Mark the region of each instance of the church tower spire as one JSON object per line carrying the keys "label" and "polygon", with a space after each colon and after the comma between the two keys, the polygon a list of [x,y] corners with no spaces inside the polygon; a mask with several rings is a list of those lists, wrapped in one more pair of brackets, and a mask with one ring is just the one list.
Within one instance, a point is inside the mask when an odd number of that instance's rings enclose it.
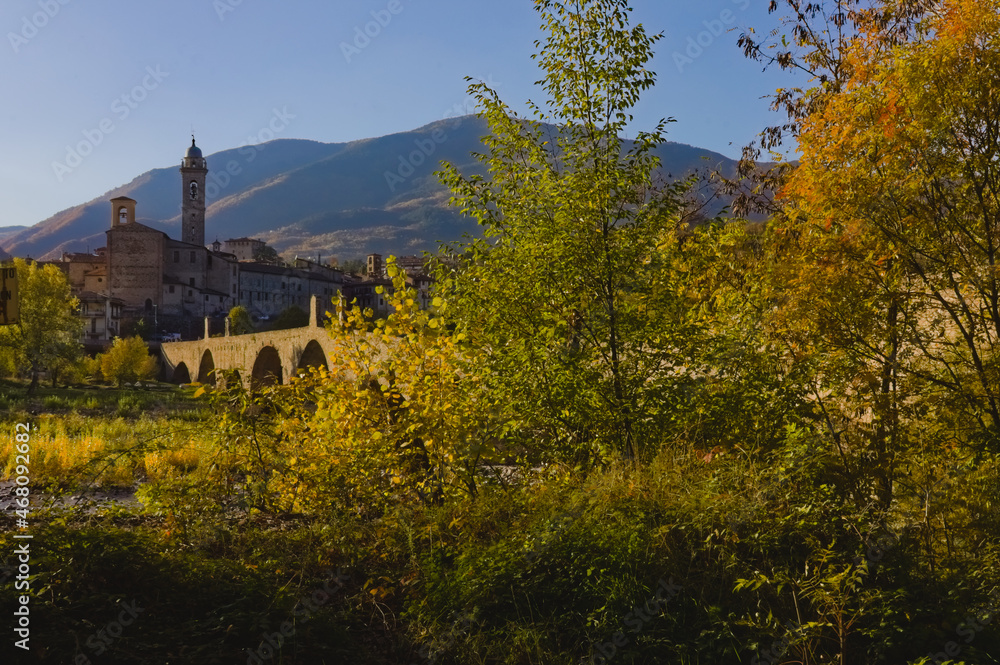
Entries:
{"label": "church tower spire", "polygon": [[182,176],[182,241],[201,246],[205,245],[205,214],[206,204],[205,193],[206,179],[208,171],[207,164],[192,134],[192,145],[188,148],[180,169]]}

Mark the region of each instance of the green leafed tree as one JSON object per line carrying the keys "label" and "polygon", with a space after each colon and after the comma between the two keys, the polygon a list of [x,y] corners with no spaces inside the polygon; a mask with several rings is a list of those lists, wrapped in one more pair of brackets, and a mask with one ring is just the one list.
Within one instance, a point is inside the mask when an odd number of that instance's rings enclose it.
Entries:
{"label": "green leafed tree", "polygon": [[440,270],[459,325],[480,354],[476,362],[510,438],[558,456],[579,458],[616,451],[630,458],[658,436],[664,415],[655,394],[666,389],[666,377],[684,343],[671,278],[679,228],[684,224],[686,181],[667,183],[658,178],[659,161],[652,150],[663,142],[667,119],[627,140],[632,108],[656,79],[647,67],[659,36],[629,22],[630,8],[621,0],[534,1],[547,37],[536,44],[546,104],[529,103],[533,118],[520,117],[482,81],[469,85],[492,129],[478,158],[487,174],[466,176],[447,163],[440,177],[453,193],[452,203],[483,226],[483,238],[454,248],[459,270]]}
{"label": "green leafed tree", "polygon": [[155,358],[149,355],[145,342],[138,336],[127,338],[115,338],[111,348],[100,356],[101,362],[101,372],[105,380],[115,382],[120,388],[123,384],[152,378],[156,375],[157,365]]}
{"label": "green leafed tree", "polygon": [[309,325],[309,315],[300,307],[293,305],[282,311],[278,317],[270,327],[271,330],[283,330],[303,327]]}
{"label": "green leafed tree", "polygon": [[255,329],[249,312],[246,307],[241,305],[232,308],[228,316],[230,323],[230,334],[236,335],[252,333]]}
{"label": "green leafed tree", "polygon": [[276,265],[281,263],[281,258],[276,250],[272,247],[265,244],[254,251],[253,257],[254,261]]}
{"label": "green leafed tree", "polygon": [[341,262],[338,267],[338,268],[346,273],[356,274],[360,275],[366,273],[366,262],[362,259],[358,258],[354,258]]}
{"label": "green leafed tree", "polygon": [[37,386],[40,372],[47,369],[52,370],[79,357],[82,349],[79,340],[82,333],[82,322],[75,314],[79,302],[72,294],[65,274],[53,265],[41,266],[37,263],[15,258],[14,262],[18,273],[20,301],[20,324],[0,327],[0,346],[5,347],[16,365],[30,376],[29,394],[33,393]]}

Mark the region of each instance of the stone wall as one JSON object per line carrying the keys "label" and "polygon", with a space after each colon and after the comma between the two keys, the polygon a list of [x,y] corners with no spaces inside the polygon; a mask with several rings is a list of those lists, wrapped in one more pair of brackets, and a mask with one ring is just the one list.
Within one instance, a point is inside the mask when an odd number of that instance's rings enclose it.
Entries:
{"label": "stone wall", "polygon": [[164,233],[136,223],[118,225],[107,232],[109,263],[108,277],[111,295],[124,301],[129,305],[143,307],[147,300],[153,305],[160,305],[163,268]]}

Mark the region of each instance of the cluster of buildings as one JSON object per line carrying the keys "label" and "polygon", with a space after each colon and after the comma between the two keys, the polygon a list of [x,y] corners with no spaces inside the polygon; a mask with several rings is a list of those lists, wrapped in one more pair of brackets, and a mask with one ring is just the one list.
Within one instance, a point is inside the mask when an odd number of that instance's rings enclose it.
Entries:
{"label": "cluster of buildings", "polygon": [[[182,178],[182,236],[180,240],[136,221],[136,201],[125,196],[111,199],[112,216],[106,245],[92,253],[64,253],[60,260],[52,262],[66,273],[73,292],[80,300],[80,315],[85,321],[84,343],[89,346],[105,346],[112,338],[129,334],[140,320],[149,332],[189,338],[202,334],[204,317],[216,319],[221,330],[224,318],[234,306],[243,305],[255,319],[268,321],[293,305],[307,312],[312,295],[330,311],[333,301],[341,297],[383,315],[389,313],[386,295],[392,282],[385,277],[381,255],[369,255],[365,275],[355,275],[338,270],[336,266],[297,257],[291,265],[266,255],[264,241],[243,237],[205,245],[205,224],[207,163],[193,138],[180,167]],[[416,287],[425,306],[430,283],[421,257],[403,257],[398,262],[407,272],[407,282]]]}

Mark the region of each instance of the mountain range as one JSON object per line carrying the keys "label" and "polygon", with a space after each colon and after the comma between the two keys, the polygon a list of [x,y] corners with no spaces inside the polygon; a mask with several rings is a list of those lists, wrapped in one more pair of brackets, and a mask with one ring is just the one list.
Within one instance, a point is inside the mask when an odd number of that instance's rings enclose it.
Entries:
{"label": "mountain range", "polygon": [[[454,241],[477,232],[477,224],[448,205],[450,195],[434,175],[442,159],[452,162],[464,173],[483,172],[471,153],[484,150],[479,138],[489,133],[485,121],[474,115],[435,122],[412,131],[344,143],[327,143],[298,139],[283,139],[216,152],[206,157],[210,170],[207,183],[206,242],[246,236],[263,239],[284,256],[358,258],[370,253],[405,255],[435,250],[440,241]],[[0,227],[0,247],[5,254],[46,259],[57,259],[63,251],[82,252],[105,245],[105,232],[110,226],[110,198],[127,195],[137,201],[137,221],[180,238],[181,181],[178,165],[147,171],[127,184],[104,193],[90,201],[62,211],[31,227]],[[696,170],[716,169],[732,175],[736,162],[720,154],[679,143],[667,142],[656,149],[665,177],[681,176]]]}

